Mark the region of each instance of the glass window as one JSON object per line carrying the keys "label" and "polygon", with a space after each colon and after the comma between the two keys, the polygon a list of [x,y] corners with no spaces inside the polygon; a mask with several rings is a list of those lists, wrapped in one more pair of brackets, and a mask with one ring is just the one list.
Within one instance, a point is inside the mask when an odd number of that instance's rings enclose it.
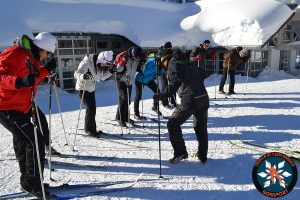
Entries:
{"label": "glass window", "polygon": [[113,41],[112,44],[112,49],[121,49],[121,45],[120,41]]}
{"label": "glass window", "polygon": [[97,49],[106,49],[108,45],[106,41],[98,41],[97,44]]}
{"label": "glass window", "polygon": [[59,49],[59,55],[73,55],[73,49]]}
{"label": "glass window", "polygon": [[76,70],[80,63],[83,59],[83,57],[79,57],[75,58],[75,65],[74,65],[76,69],[74,70]]}
{"label": "glass window", "polygon": [[72,40],[58,40],[58,48],[72,48]]}
{"label": "glass window", "polygon": [[65,68],[72,67],[73,67],[73,59],[71,58],[61,58],[61,66]]}
{"label": "glass window", "polygon": [[74,54],[77,55],[84,55],[82,54],[86,55],[87,53],[87,49],[74,49]]}
{"label": "glass window", "polygon": [[87,48],[87,41],[85,40],[76,40],[72,41],[74,42],[74,48],[78,48],[82,47]]}

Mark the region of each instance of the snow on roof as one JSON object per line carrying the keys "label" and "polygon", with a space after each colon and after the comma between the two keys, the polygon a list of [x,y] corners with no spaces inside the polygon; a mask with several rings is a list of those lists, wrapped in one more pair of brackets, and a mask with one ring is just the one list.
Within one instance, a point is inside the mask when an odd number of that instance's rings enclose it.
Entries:
{"label": "snow on roof", "polygon": [[0,12],[1,22],[0,46],[9,46],[17,35],[26,34],[32,36],[32,32],[39,32],[43,31],[54,32],[88,32],[107,34],[117,34],[122,35],[139,45],[145,47],[157,47],[162,45],[166,41],[172,41],[173,46],[180,46],[191,47],[197,45],[207,39],[209,39],[216,44],[221,46],[236,45],[261,45],[272,36],[293,13],[286,5],[274,0],[204,0],[193,3],[181,4],[168,3],[158,0],[112,0],[108,1],[104,0],[28,0],[24,1],[14,0],[1,0],[2,11]]}
{"label": "snow on roof", "polygon": [[244,45],[249,46],[263,45],[286,21],[294,13],[285,4],[272,0],[204,0],[196,2],[201,7],[201,12],[182,21],[181,25],[186,31],[196,28],[202,31],[212,33],[213,41],[219,45],[226,46]]}

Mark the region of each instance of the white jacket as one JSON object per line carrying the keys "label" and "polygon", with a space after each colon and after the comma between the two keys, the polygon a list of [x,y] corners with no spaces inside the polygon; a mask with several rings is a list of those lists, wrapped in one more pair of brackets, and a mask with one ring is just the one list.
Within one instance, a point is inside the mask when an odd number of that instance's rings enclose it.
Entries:
{"label": "white jacket", "polygon": [[[104,72],[100,72],[98,68],[95,66],[93,58],[94,58],[94,54],[91,54],[84,57],[84,58],[80,63],[77,70],[74,72],[74,76],[76,79],[76,85],[75,89],[78,90],[84,90],[90,92],[91,92],[95,91],[96,83],[97,82],[103,81],[110,77],[112,75],[108,70]],[[92,78],[85,80],[84,81],[83,76],[87,71],[88,73],[88,68],[92,75]],[[99,54],[100,55],[102,52]]]}

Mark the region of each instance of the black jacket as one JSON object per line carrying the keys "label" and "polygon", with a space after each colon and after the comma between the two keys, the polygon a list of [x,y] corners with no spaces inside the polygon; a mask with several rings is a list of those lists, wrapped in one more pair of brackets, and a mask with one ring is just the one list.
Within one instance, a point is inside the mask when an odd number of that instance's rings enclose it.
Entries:
{"label": "black jacket", "polygon": [[203,46],[202,45],[201,43],[200,47],[198,47],[192,50],[191,54],[190,55],[190,60],[196,62],[198,65],[198,61],[197,56],[199,53],[201,58],[199,61],[199,67],[204,68],[205,68],[205,60],[207,60],[211,59],[211,53],[209,51],[205,50]]}
{"label": "black jacket", "polygon": [[169,85],[167,93],[167,96],[172,96],[178,91],[179,97],[181,98],[182,102],[187,101],[193,101],[199,98],[203,98],[207,100],[208,104],[208,95],[206,89],[204,85],[205,74],[203,70],[197,67],[197,66],[194,62],[190,61],[186,58],[184,54],[177,54],[175,53],[169,63],[169,78]]}

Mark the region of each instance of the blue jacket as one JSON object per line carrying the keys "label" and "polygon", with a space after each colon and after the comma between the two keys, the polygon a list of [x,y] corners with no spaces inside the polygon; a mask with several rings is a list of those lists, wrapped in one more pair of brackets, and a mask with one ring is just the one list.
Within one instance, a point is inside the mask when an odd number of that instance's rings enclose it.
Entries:
{"label": "blue jacket", "polygon": [[[144,73],[140,72],[136,72],[136,75],[135,80],[142,83],[147,84],[156,78],[156,71],[155,58],[148,58],[144,65]],[[163,73],[161,69],[160,69],[158,74],[160,77]]]}

